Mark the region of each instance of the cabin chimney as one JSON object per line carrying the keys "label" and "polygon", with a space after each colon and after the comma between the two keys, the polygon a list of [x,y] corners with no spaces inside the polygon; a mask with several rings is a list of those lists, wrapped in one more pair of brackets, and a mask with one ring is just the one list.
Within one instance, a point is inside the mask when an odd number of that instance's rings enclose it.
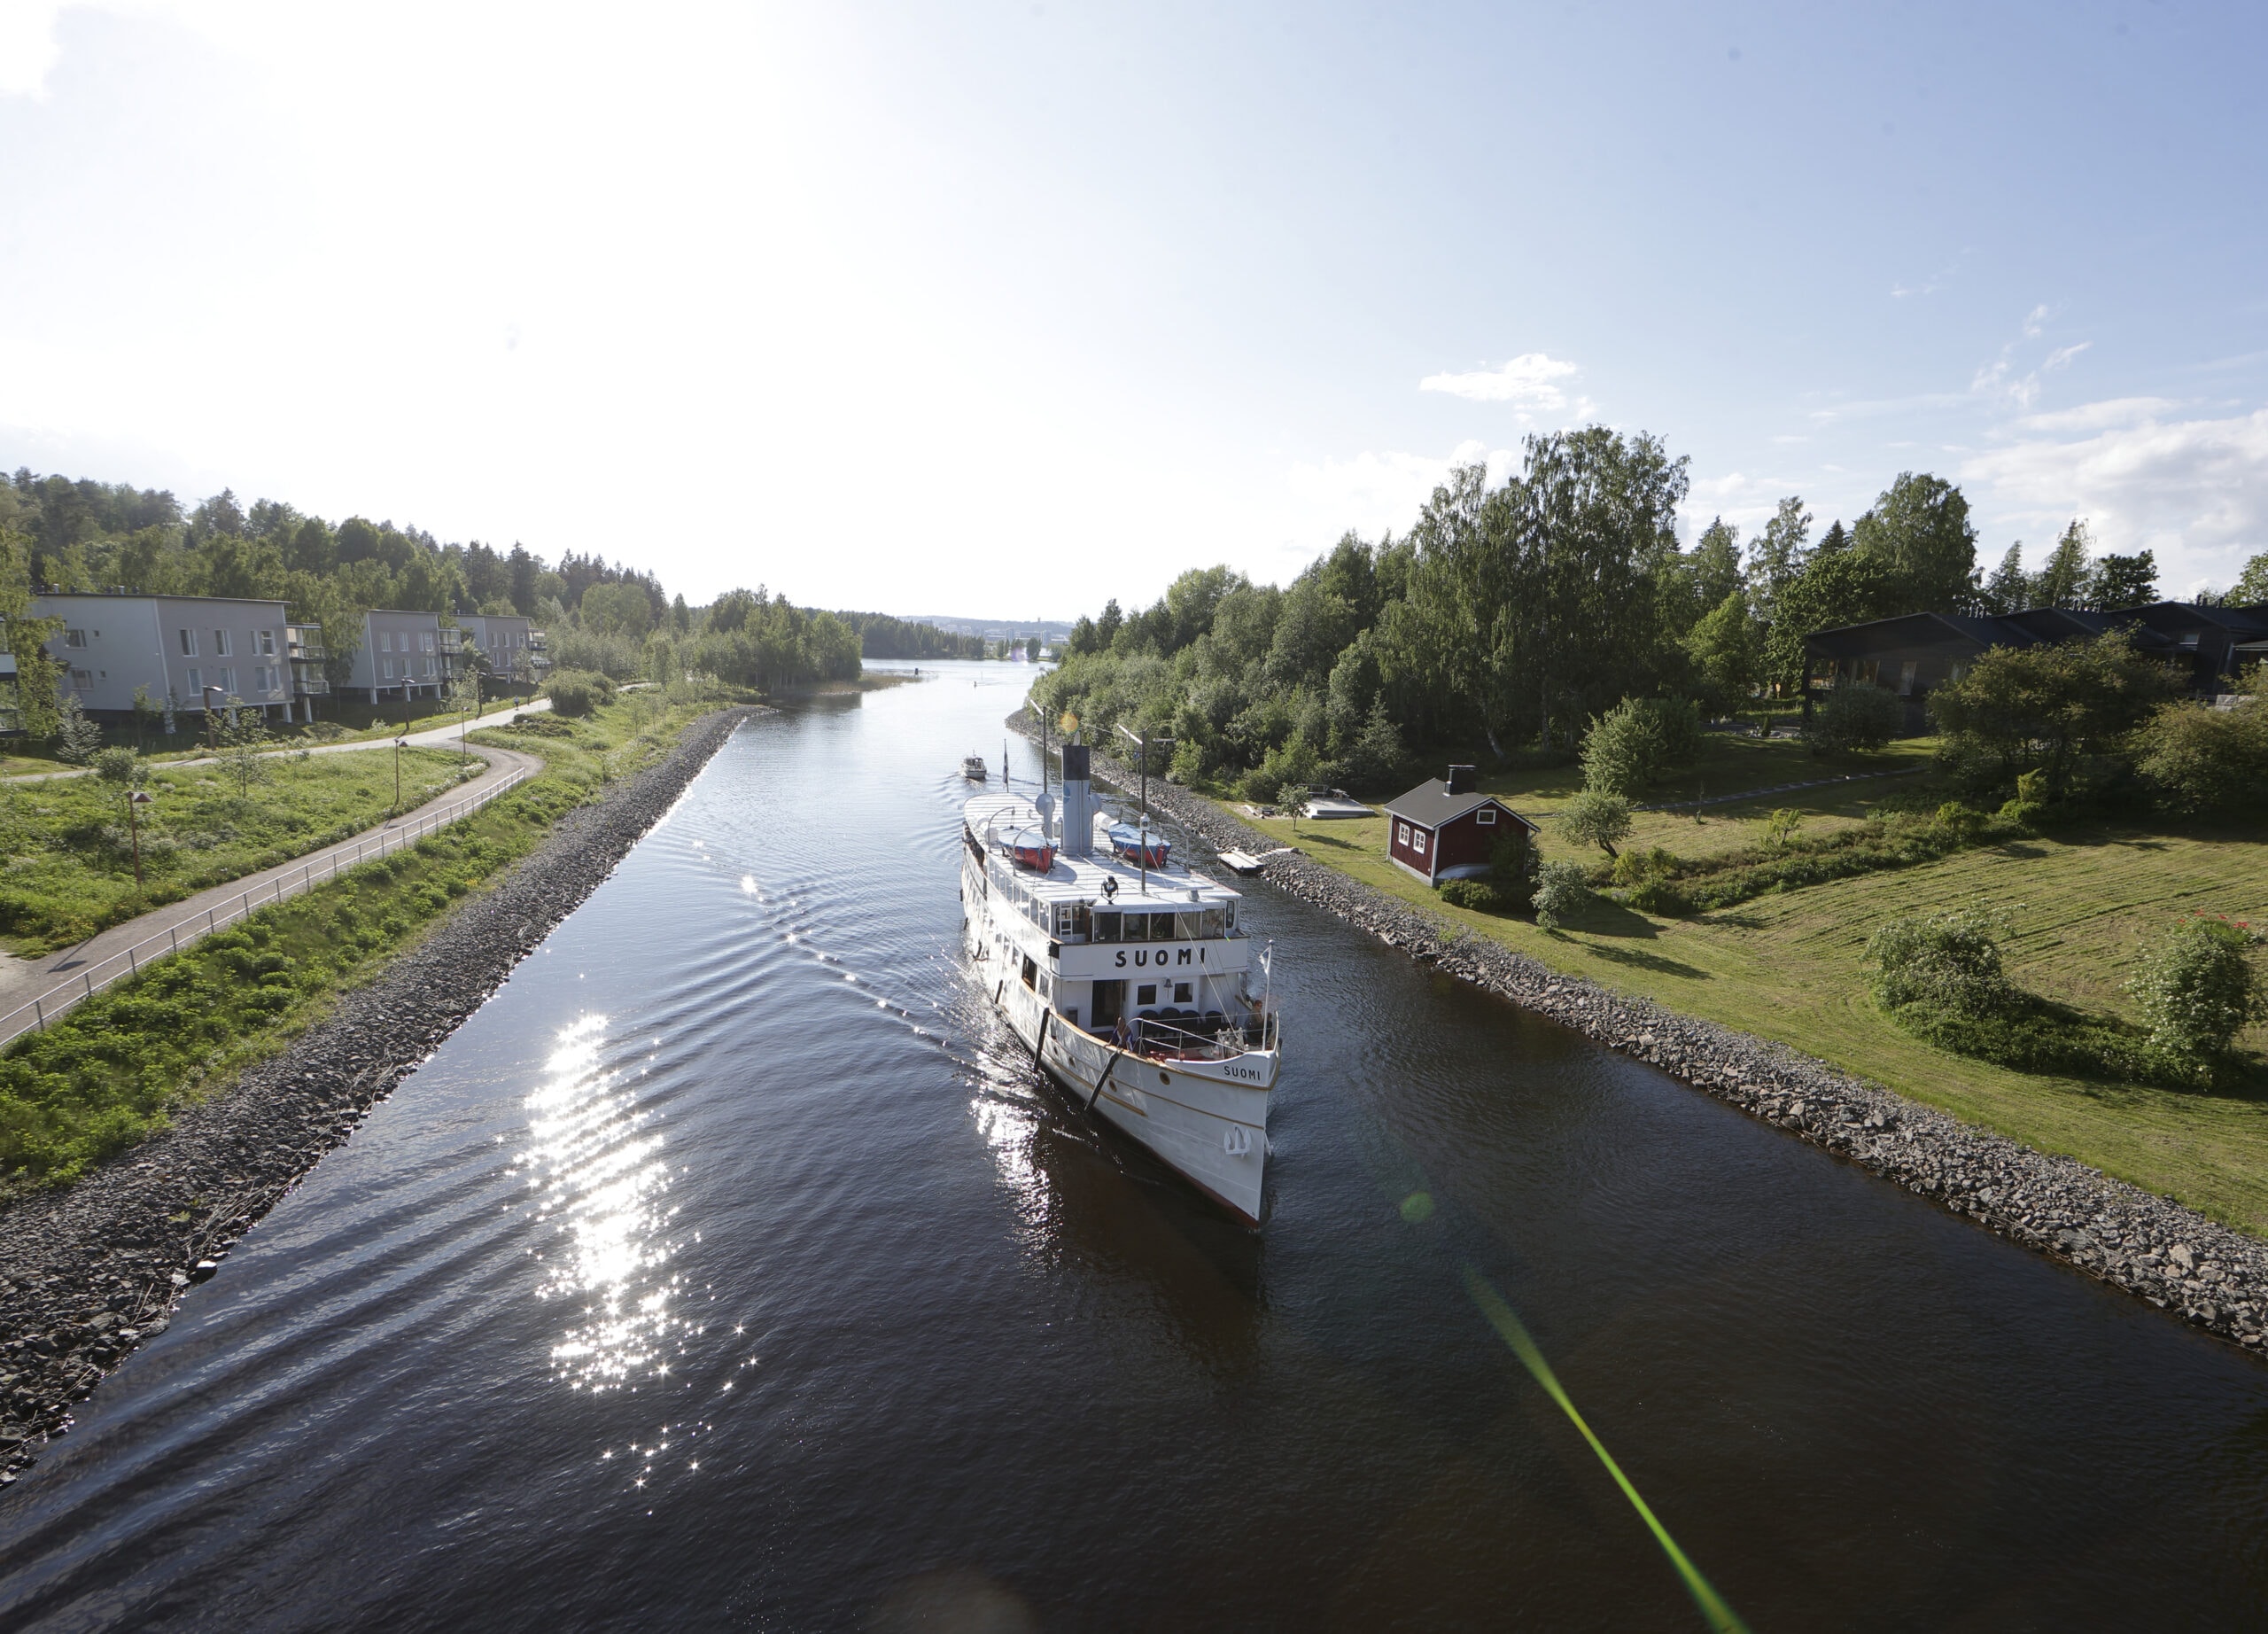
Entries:
{"label": "cabin chimney", "polygon": [[1446,793],[1452,795],[1477,792],[1477,779],[1476,767],[1472,765],[1450,765],[1448,769]]}
{"label": "cabin chimney", "polygon": [[1061,748],[1061,831],[1059,849],[1067,857],[1084,858],[1091,856],[1094,811],[1090,777],[1090,747],[1072,741]]}

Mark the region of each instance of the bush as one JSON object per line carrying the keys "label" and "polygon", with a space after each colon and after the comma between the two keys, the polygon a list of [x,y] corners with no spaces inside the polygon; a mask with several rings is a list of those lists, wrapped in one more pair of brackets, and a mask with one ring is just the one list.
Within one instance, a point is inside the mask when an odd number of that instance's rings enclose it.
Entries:
{"label": "bush", "polygon": [[1903,728],[1905,710],[1902,701],[1893,693],[1870,683],[1838,679],[1823,700],[1814,706],[1812,720],[1804,733],[1813,754],[1878,751],[1885,747]]}
{"label": "bush", "polygon": [[1439,888],[1439,894],[1442,900],[1458,907],[1481,913],[1500,914],[1507,911],[1507,905],[1493,885],[1484,880],[1459,878],[1444,882]]}
{"label": "bush", "polygon": [[1776,808],[1763,821],[1767,843],[1777,848],[1784,847],[1793,843],[1802,825],[1803,818],[1799,812],[1791,808]]}
{"label": "bush", "polygon": [[1541,864],[1534,900],[1536,924],[1546,930],[1553,930],[1591,898],[1581,865],[1557,860]]}
{"label": "bush", "polygon": [[2148,1023],[2152,1045],[2188,1061],[2204,1064],[2227,1053],[2237,1033],[2261,1008],[2261,987],[2248,954],[2255,938],[2249,927],[2202,916],[2183,922],[2147,957],[2130,987]]}
{"label": "bush", "polygon": [[1532,906],[1537,885],[1539,860],[1529,834],[1517,826],[1498,840],[1491,851],[1489,883],[1506,912],[1525,911]]}
{"label": "bush", "polygon": [[2016,993],[2004,975],[2000,941],[2007,927],[2002,916],[1977,910],[1957,910],[1936,914],[1905,917],[1884,923],[1869,937],[1863,959],[1876,969],[1874,996],[1885,1009],[1895,1010],[1913,1004],[1972,1017],[2008,1013],[2013,1008]]}
{"label": "bush", "polygon": [[2137,650],[2127,635],[2117,633],[2091,641],[1987,650],[1961,680],[1942,684],[1930,693],[1930,710],[1946,740],[1939,756],[1948,769],[1975,789],[2000,788],[2022,770],[2044,770],[2048,799],[2063,799],[2075,785],[2126,765],[2130,735],[2169,698],[2177,686],[2162,661]]}
{"label": "bush", "polygon": [[1684,700],[1627,698],[1592,721],[1581,753],[1587,790],[1604,795],[1627,797],[1697,757],[1702,736],[1695,705]]}
{"label": "bush", "polygon": [[582,717],[590,715],[596,708],[611,701],[614,695],[613,682],[604,675],[592,671],[562,670],[554,673],[546,689],[552,701],[554,712],[564,717]]}
{"label": "bush", "polygon": [[2268,703],[2256,696],[2228,710],[2215,710],[2195,703],[2171,703],[2160,707],[2138,734],[2138,769],[2155,788],[2164,805],[2181,813],[2268,810]]}

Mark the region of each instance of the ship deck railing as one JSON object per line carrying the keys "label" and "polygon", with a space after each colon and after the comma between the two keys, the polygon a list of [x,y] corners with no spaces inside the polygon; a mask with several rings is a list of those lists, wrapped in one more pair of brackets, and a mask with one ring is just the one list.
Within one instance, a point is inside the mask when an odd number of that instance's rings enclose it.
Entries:
{"label": "ship deck railing", "polygon": [[1273,1047],[1277,1017],[1272,1012],[1247,1022],[1233,1020],[1220,1012],[1207,1017],[1195,1027],[1158,1018],[1137,1017],[1128,1023],[1134,1034],[1134,1053],[1150,1060],[1223,1061]]}

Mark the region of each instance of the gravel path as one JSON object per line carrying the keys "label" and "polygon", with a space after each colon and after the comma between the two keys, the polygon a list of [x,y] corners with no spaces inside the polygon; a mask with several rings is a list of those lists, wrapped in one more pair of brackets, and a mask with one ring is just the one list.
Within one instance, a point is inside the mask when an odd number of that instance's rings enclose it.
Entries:
{"label": "gravel path", "polygon": [[[396,961],[377,981],[344,995],[330,1015],[277,1057],[174,1114],[170,1126],[65,1190],[31,1194],[0,1210],[0,1487],[12,1482],[48,1439],[69,1428],[70,1412],[140,1340],[162,1331],[182,1291],[213,1272],[229,1248],[330,1149],[351,1137],[361,1116],[480,1006],[520,960],[589,895],[664,813],[742,721],[765,710],[742,706],[694,722],[665,760],[563,818],[537,850]],[[195,1197],[206,1202],[185,1226],[170,1223]]]}
{"label": "gravel path", "polygon": [[[2268,1355],[2268,1244],[2069,1157],[2050,1155],[1977,1127],[1786,1047],[1557,972],[1491,939],[1470,935],[1303,855],[1278,853],[1261,870],[1269,880],[1436,968],[1572,1027],[2021,1243],[2113,1284],[2260,1356]],[[1216,849],[1267,850],[1278,842],[1199,797],[1152,777],[1150,804]],[[1096,751],[1095,775],[1130,790],[1133,772]],[[1031,736],[1029,714],[1021,711],[1008,724]]]}

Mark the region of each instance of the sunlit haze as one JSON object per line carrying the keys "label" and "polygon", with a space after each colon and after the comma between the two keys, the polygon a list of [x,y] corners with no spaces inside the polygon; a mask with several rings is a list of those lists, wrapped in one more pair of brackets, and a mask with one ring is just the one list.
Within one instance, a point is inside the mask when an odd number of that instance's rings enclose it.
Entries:
{"label": "sunlit haze", "polygon": [[908,613],[1069,617],[1216,560],[1282,580],[1346,530],[1402,529],[1451,461],[1516,451],[1522,433],[1596,418],[1692,456],[1688,534],[1719,512],[1751,531],[1783,494],[1850,519],[1903,469],[1960,481],[1976,508],[1982,561],[2086,517],[2101,549],[2155,549],[2169,595],[2228,582],[2268,536],[2268,262],[2260,203],[2262,12],[2184,4],[1509,7],[914,5],[45,4],[0,4],[0,461],[35,469],[416,524],[441,537],[629,557],[694,600],[761,580],[805,603]]}

